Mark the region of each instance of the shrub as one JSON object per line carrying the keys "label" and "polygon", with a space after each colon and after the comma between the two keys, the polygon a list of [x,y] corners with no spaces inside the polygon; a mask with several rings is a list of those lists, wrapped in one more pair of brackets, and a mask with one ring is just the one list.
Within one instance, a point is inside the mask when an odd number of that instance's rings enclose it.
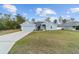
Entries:
{"label": "shrub", "polygon": [[79,26],[76,26],[76,30],[79,30]]}

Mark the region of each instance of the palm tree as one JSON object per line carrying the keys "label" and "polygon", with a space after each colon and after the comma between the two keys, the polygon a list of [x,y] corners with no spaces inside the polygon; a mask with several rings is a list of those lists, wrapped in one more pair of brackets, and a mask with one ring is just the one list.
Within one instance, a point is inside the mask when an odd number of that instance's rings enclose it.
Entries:
{"label": "palm tree", "polygon": [[71,18],[72,23],[75,19],[76,18]]}
{"label": "palm tree", "polygon": [[32,23],[35,23],[35,18],[32,18],[31,22],[32,20]]}
{"label": "palm tree", "polygon": [[68,20],[64,19],[63,18],[62,23],[66,23],[67,21]]}
{"label": "palm tree", "polygon": [[50,17],[48,17],[44,20],[47,22],[51,22],[50,19]]}
{"label": "palm tree", "polygon": [[63,17],[60,16],[59,19],[59,23],[62,23]]}
{"label": "palm tree", "polygon": [[55,18],[54,23],[57,23],[57,19],[56,20]]}

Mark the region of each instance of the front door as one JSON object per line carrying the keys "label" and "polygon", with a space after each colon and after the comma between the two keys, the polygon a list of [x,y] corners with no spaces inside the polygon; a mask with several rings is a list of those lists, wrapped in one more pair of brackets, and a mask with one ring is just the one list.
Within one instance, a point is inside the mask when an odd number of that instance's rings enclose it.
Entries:
{"label": "front door", "polygon": [[46,30],[46,25],[44,23],[42,26],[43,31],[44,30]]}
{"label": "front door", "polygon": [[37,28],[38,32],[41,28],[41,26],[38,26]]}

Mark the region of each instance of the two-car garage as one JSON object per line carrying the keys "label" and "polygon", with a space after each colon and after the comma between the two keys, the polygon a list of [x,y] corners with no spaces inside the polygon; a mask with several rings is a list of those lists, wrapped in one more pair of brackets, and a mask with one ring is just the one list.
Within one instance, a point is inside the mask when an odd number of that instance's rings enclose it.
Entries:
{"label": "two-car garage", "polygon": [[24,31],[34,31],[35,29],[35,24],[31,23],[25,23],[21,24],[21,30]]}

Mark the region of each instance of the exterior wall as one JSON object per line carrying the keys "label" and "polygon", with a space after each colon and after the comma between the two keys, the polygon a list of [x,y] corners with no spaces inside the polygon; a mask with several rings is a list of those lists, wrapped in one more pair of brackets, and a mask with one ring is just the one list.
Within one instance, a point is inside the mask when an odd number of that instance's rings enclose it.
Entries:
{"label": "exterior wall", "polygon": [[[59,30],[57,24],[52,23],[54,22],[51,22],[47,23],[41,23],[40,27],[41,25],[41,29],[46,30]],[[30,23],[23,23],[25,24],[21,24],[21,30],[24,31],[32,31],[36,30],[38,26],[36,28],[36,24]],[[45,25],[45,27],[42,27],[42,25]],[[39,25],[38,23],[37,25]]]}
{"label": "exterior wall", "polygon": [[57,27],[57,30],[62,30],[62,27]]}
{"label": "exterior wall", "polygon": [[63,27],[63,29],[70,30],[77,30],[75,28],[71,27]]}
{"label": "exterior wall", "polygon": [[65,24],[60,24],[60,27],[64,28],[62,29],[71,30],[75,30],[77,29],[72,26],[79,26],[79,21],[72,21],[74,22],[63,23]]}
{"label": "exterior wall", "polygon": [[46,25],[46,30],[57,30],[57,25],[56,24],[48,23]]}
{"label": "exterior wall", "polygon": [[27,24],[25,25],[21,25],[21,30],[24,31],[34,31],[35,27],[35,24]]}

